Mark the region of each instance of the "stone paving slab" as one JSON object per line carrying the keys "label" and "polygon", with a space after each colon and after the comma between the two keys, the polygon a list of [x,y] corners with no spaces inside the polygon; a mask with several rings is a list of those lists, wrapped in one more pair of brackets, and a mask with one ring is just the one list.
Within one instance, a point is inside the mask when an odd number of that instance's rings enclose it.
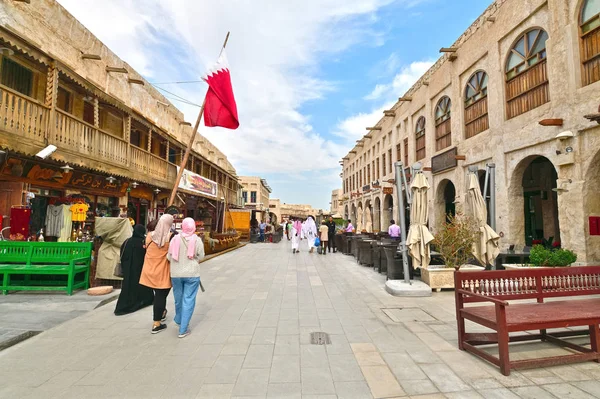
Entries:
{"label": "stone paving slab", "polygon": [[[357,264],[352,257],[339,254],[324,256],[302,252],[293,256],[287,242],[250,245],[202,263],[205,293],[200,293],[191,326],[192,334],[184,339],[177,339],[172,296],[168,301],[169,315],[166,332],[150,335],[151,308],[117,318],[112,313],[112,305],[90,311],[85,304],[76,318],[66,318],[63,323],[0,353],[0,398],[314,398],[587,398],[600,397],[600,364],[586,363],[516,372],[505,378],[495,367],[457,349],[453,292],[440,292],[426,298],[393,297],[384,290],[385,277]],[[538,354],[555,355],[561,351],[547,344],[526,344],[514,349],[514,358],[527,358]],[[312,331],[330,333],[331,344],[322,346],[309,344]],[[18,320],[22,308],[6,320]],[[40,314],[48,310],[33,306]],[[469,324],[467,328],[485,329]],[[0,309],[5,304],[0,297]]]}

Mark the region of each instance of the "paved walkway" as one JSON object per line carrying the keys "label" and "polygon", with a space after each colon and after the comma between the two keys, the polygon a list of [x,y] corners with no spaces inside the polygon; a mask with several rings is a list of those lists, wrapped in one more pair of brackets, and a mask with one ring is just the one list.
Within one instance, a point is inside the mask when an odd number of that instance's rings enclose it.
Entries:
{"label": "paved walkway", "polygon": [[[172,319],[174,303],[169,299],[169,329],[158,335],[150,335],[151,313],[147,308],[132,315],[114,317],[112,303],[54,328],[0,353],[0,397],[5,398],[197,398],[346,398],[397,397],[448,398],[600,398],[600,364],[588,363],[513,373],[510,377],[503,377],[497,369],[457,349],[453,292],[436,293],[430,298],[397,299],[384,292],[384,277],[356,264],[352,258],[340,254],[321,256],[304,252],[293,256],[286,241],[279,244],[260,244],[250,245],[204,263],[203,283],[207,291],[199,296],[190,337],[179,339]],[[331,346],[310,345],[309,333],[321,331],[331,334]],[[516,353],[523,357],[530,355],[531,345],[523,345]],[[552,354],[555,349],[539,343],[535,350]]]}

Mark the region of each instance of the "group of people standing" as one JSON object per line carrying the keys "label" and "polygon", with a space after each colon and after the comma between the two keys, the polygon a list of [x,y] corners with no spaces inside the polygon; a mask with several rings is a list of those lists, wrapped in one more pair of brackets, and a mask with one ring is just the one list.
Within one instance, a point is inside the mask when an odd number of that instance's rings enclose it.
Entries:
{"label": "group of people standing", "polygon": [[173,223],[173,215],[163,214],[157,222],[148,224],[148,235],[143,225],[134,226],[132,237],[125,241],[121,248],[121,264],[123,272],[122,289],[115,310],[115,315],[122,315],[134,312],[146,306],[153,305],[153,325],[150,333],[155,334],[167,329],[165,322],[167,316],[166,301],[172,287],[175,303],[175,322],[179,327],[179,338],[183,338],[190,334],[189,325],[195,306],[198,289],[201,288],[199,261],[204,258],[204,244],[196,234],[196,223],[191,217],[183,220],[180,233],[174,230]]}
{"label": "group of people standing", "polygon": [[333,249],[333,253],[337,251],[335,244],[336,224],[331,216],[328,221],[323,221],[321,226],[317,229],[316,224],[312,216],[310,216],[304,220],[297,218],[291,218],[286,224],[286,232],[288,239],[292,244],[292,250],[294,254],[300,252],[300,245],[301,241],[305,240],[309,253],[313,253],[317,246],[315,245],[317,238],[319,238],[321,250],[321,254],[325,255]]}

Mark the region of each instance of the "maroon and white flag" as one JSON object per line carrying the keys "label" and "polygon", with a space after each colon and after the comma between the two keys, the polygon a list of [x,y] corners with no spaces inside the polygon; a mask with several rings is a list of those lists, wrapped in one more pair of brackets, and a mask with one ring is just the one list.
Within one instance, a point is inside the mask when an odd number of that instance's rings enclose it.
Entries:
{"label": "maroon and white flag", "polygon": [[236,103],[232,87],[229,67],[224,48],[216,64],[212,67],[202,79],[208,83],[209,87],[205,100],[204,117],[205,126],[212,127],[222,127],[230,129],[238,129],[239,123]]}

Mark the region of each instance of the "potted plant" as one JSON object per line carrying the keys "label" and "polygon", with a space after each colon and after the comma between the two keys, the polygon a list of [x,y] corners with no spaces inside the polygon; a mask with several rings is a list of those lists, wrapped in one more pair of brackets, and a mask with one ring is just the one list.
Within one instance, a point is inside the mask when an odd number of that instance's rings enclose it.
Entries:
{"label": "potted plant", "polygon": [[475,242],[477,229],[473,220],[461,214],[455,216],[449,215],[447,221],[443,222],[434,237],[433,244],[444,261],[444,265],[431,265],[421,270],[422,280],[432,288],[439,292],[442,288],[454,288],[454,272],[460,269],[473,270],[484,270],[483,267],[467,264],[473,257],[473,249]]}
{"label": "potted plant", "polygon": [[577,260],[577,256],[573,251],[566,249],[562,249],[559,242],[553,242],[550,249],[543,245],[534,245],[530,252],[529,260],[530,264],[505,264],[504,266],[506,270],[511,270],[534,267],[538,268],[559,267],[565,267],[569,266]]}

